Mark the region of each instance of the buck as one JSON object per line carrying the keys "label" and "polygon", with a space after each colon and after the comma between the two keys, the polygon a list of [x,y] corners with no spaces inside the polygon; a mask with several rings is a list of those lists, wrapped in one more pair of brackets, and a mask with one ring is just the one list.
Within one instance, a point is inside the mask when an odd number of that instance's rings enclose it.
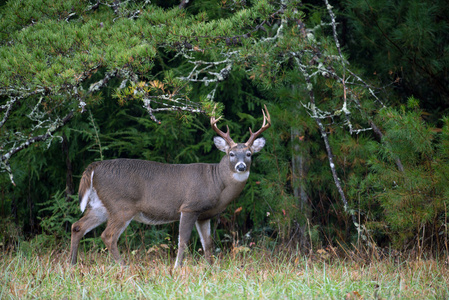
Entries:
{"label": "buck", "polygon": [[228,204],[239,196],[245,185],[249,175],[252,155],[262,149],[265,144],[265,138],[256,138],[271,125],[270,115],[265,105],[263,112],[264,121],[261,128],[254,133],[249,128],[250,136],[246,143],[236,143],[231,139],[229,129],[224,133],[216,125],[220,118],[211,117],[210,122],[213,129],[219,136],[214,137],[214,143],[218,149],[226,153],[218,164],[197,163],[189,164],[166,164],[144,160],[122,159],[107,160],[91,163],[84,172],[81,179],[79,189],[80,208],[84,213],[83,217],[71,226],[71,263],[76,265],[79,242],[86,233],[107,221],[107,226],[100,236],[115,260],[119,263],[123,263],[116,243],[120,236],[132,220],[151,225],[162,224],[180,221],[179,232],[178,251],[174,268],[182,266],[183,255],[194,226],[196,226],[207,261],[212,264],[211,256],[212,244],[210,219],[224,211]]}

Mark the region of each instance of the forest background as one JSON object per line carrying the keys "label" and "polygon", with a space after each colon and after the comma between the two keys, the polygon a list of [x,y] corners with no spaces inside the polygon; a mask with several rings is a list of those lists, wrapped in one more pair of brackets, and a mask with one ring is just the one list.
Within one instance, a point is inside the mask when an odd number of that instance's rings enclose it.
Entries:
{"label": "forest background", "polygon": [[[213,147],[209,116],[215,114],[224,116],[221,126],[229,125],[234,140],[243,141],[249,137],[248,127],[257,128],[262,122],[261,108],[266,104],[271,115],[272,127],[264,133],[268,145],[255,158],[251,176],[240,198],[213,221],[215,243],[223,250],[251,246],[292,248],[307,253],[313,248],[359,245],[374,249],[390,249],[437,253],[448,252],[449,156],[449,75],[449,8],[444,0],[427,0],[263,1],[110,1],[32,1],[1,1],[0,12],[0,246],[3,250],[29,245],[41,249],[69,246],[71,224],[80,217],[77,189],[83,169],[92,161],[122,157],[145,159],[170,163],[218,162],[222,154]],[[132,223],[119,242],[133,249],[164,245],[175,251],[177,224],[151,226]],[[90,248],[93,242],[102,248],[99,238],[100,228],[83,241]]]}

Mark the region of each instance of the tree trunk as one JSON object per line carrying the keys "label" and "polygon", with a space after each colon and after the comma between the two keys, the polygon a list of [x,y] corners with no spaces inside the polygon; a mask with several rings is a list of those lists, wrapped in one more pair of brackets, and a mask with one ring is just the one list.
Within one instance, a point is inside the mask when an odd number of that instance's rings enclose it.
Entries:
{"label": "tree trunk", "polygon": [[[65,192],[66,198],[66,202],[68,202],[72,201],[72,200],[71,196],[74,194],[75,190],[73,180],[73,170],[72,165],[69,154],[69,149],[66,135],[64,133],[62,136],[63,139],[62,144],[62,148],[64,155],[65,153],[66,161],[66,187]],[[69,222],[65,222],[65,230],[68,232],[71,224]]]}
{"label": "tree trunk", "polygon": [[71,197],[74,193],[75,190],[73,180],[73,170],[72,165],[69,154],[69,149],[67,141],[67,138],[65,134],[63,134],[62,149],[66,157],[66,191],[65,189],[66,197],[66,201],[71,201]]}
{"label": "tree trunk", "polygon": [[293,175],[292,179],[294,194],[295,198],[298,200],[298,204],[301,212],[305,212],[305,210],[308,210],[308,196],[306,192],[306,187],[305,180],[307,173],[307,165],[306,152],[302,146],[300,145],[304,144],[304,137],[300,135],[299,130],[295,128],[291,128],[291,138],[293,150],[292,157],[292,171]]}
{"label": "tree trunk", "polygon": [[304,137],[297,128],[291,128],[292,156],[292,183],[293,193],[299,208],[299,211],[301,218],[295,227],[296,228],[291,239],[295,238],[295,234],[300,248],[303,252],[310,248],[309,239],[307,236],[307,222],[310,218],[310,214],[311,210],[309,205],[308,196],[306,190],[306,184],[305,180],[307,175],[308,167],[307,160],[308,154],[304,146]]}

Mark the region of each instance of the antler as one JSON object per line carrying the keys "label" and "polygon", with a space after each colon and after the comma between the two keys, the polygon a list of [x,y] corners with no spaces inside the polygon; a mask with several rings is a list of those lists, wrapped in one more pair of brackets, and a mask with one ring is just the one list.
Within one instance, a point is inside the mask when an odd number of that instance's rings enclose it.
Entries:
{"label": "antler", "polygon": [[260,134],[271,126],[271,118],[269,113],[266,107],[266,105],[264,105],[265,112],[264,110],[262,110],[264,119],[262,127],[257,131],[254,134],[251,129],[252,128],[249,128],[250,134],[250,136],[248,140],[244,145],[248,147],[252,145],[254,141]]}
{"label": "antler", "polygon": [[225,133],[219,129],[218,128],[216,124],[221,118],[215,119],[216,118],[212,116],[210,120],[211,124],[213,130],[227,142],[230,147],[231,148],[237,145],[231,138],[230,135],[229,128],[227,125],[227,132]]}

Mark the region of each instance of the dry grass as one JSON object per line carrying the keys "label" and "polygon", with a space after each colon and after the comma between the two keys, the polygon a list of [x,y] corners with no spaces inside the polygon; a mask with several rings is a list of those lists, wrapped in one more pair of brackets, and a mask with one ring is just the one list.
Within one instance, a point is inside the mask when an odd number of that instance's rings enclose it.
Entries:
{"label": "dry grass", "polygon": [[283,254],[273,255],[261,250],[253,250],[235,257],[226,256],[218,260],[213,266],[209,266],[200,259],[195,261],[191,256],[187,259],[184,269],[173,271],[169,258],[158,258],[137,254],[129,256],[128,266],[124,268],[111,261],[106,253],[89,252],[82,255],[81,263],[75,266],[68,265],[68,252],[54,252],[41,255],[25,255],[21,253],[3,253],[0,262],[0,299],[50,298],[55,299],[81,299],[85,298],[106,299],[283,299],[443,299],[449,298],[448,265],[433,259],[409,260],[398,263],[391,259],[363,263],[353,260],[333,258],[322,258],[318,253],[313,260],[300,255]]}

